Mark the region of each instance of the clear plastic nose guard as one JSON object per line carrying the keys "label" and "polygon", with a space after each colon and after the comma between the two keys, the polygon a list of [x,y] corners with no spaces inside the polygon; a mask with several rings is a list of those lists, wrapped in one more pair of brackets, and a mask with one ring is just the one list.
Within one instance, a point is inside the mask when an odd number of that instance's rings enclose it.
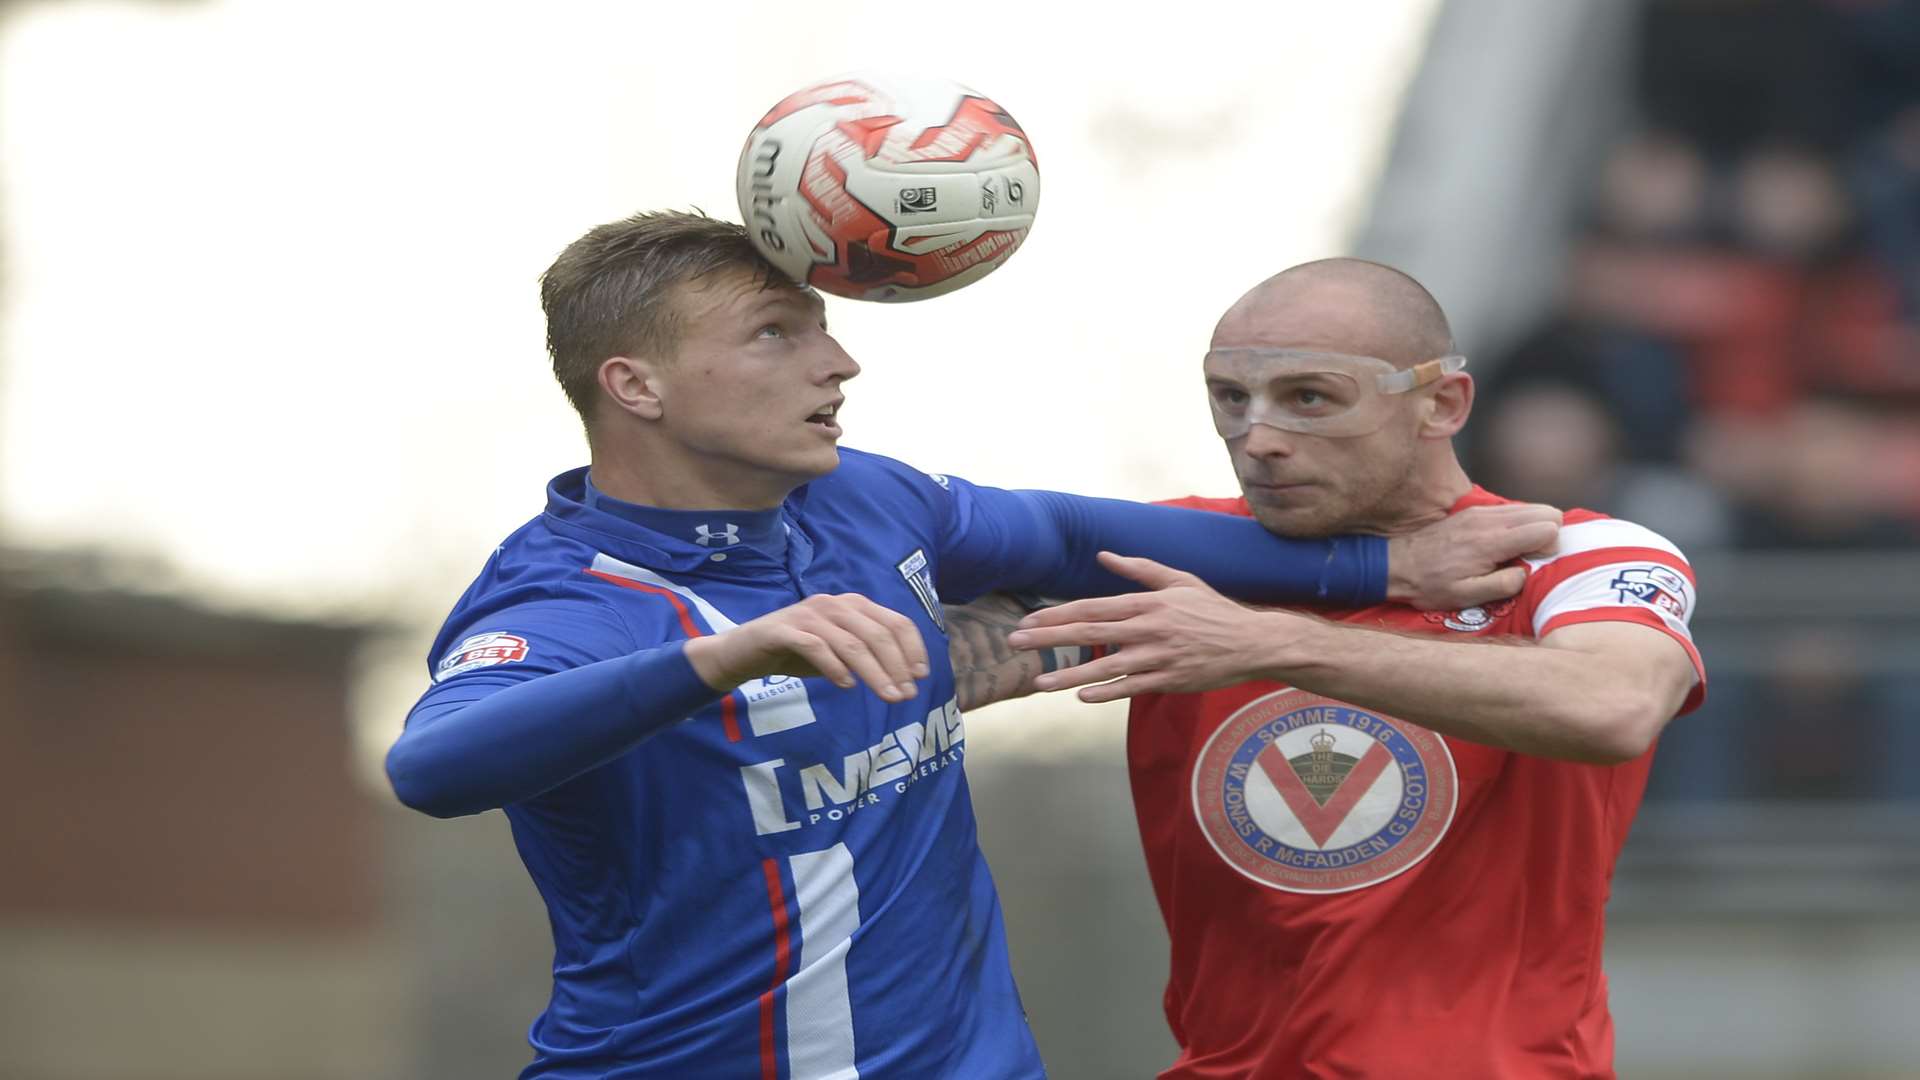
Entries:
{"label": "clear plastic nose guard", "polygon": [[1399,370],[1388,361],[1373,357],[1266,347],[1230,347],[1211,350],[1204,359],[1209,398],[1216,429],[1225,440],[1245,437],[1256,423],[1292,432],[1334,437],[1359,437],[1379,431],[1391,413],[1392,397],[1429,384],[1466,366],[1466,357],[1454,353]]}

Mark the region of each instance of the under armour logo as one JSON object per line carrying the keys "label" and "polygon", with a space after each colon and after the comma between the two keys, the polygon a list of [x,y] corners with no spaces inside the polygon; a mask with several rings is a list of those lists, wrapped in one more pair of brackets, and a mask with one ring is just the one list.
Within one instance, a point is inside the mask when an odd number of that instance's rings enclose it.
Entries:
{"label": "under armour logo", "polygon": [[703,546],[731,546],[740,542],[737,525],[733,523],[725,523],[721,532],[715,532],[706,524],[697,525],[695,529],[697,543]]}

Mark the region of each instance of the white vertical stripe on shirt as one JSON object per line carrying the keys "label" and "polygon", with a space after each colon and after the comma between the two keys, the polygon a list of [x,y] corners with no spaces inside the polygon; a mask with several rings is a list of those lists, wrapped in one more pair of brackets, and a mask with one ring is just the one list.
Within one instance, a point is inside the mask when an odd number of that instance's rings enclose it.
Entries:
{"label": "white vertical stripe on shirt", "polygon": [[852,854],[843,842],[823,850],[793,855],[789,859],[794,882],[802,941],[798,970],[786,985],[787,1044],[791,1080],[856,1080],[859,1074],[856,1068],[847,966],[852,935],[859,924],[859,891],[854,878]]}

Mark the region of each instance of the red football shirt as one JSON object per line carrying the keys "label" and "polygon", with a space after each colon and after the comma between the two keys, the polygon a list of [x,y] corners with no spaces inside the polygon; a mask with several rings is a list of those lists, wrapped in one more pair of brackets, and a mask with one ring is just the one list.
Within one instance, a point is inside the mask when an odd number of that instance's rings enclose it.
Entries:
{"label": "red football shirt", "polygon": [[[1140,697],[1131,707],[1128,748],[1133,793],[1150,874],[1173,944],[1165,1011],[1183,1052],[1162,1078],[1348,1078],[1481,1080],[1612,1077],[1612,1029],[1601,962],[1604,913],[1614,863],[1642,797],[1652,753],[1613,768],[1556,761],[1454,739],[1390,716],[1265,681],[1200,694]],[[1675,546],[1647,529],[1586,511],[1569,511],[1555,557],[1528,562],[1528,581],[1518,597],[1477,608],[1433,614],[1394,604],[1322,614],[1339,621],[1451,637],[1539,637],[1571,623],[1605,620],[1637,622],[1668,633],[1685,646],[1701,676],[1684,709],[1699,702],[1705,678],[1687,628],[1694,588],[1691,569]],[[1250,516],[1244,500],[1185,499],[1174,504]],[[1453,509],[1505,501],[1477,487]]]}

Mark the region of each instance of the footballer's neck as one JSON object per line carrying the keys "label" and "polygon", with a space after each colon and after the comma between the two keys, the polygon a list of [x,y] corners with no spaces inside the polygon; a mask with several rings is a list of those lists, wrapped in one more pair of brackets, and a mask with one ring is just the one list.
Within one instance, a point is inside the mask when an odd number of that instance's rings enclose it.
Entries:
{"label": "footballer's neck", "polygon": [[645,431],[600,428],[588,432],[591,480],[598,491],[621,501],[664,509],[687,510],[765,510],[779,507],[792,492],[813,477],[751,466],[735,458],[696,451],[673,440],[647,437]]}
{"label": "footballer's neck", "polygon": [[1372,527],[1361,530],[1387,536],[1405,535],[1446,518],[1453,506],[1471,491],[1472,484],[1449,444],[1444,452],[1422,455],[1407,482],[1390,500],[1379,521]]}
{"label": "footballer's neck", "polygon": [[730,464],[703,460],[664,462],[652,456],[628,454],[606,455],[596,452],[591,457],[590,474],[595,488],[613,498],[640,505],[668,509],[705,510],[764,510],[776,508],[808,478],[757,470],[744,470]]}

